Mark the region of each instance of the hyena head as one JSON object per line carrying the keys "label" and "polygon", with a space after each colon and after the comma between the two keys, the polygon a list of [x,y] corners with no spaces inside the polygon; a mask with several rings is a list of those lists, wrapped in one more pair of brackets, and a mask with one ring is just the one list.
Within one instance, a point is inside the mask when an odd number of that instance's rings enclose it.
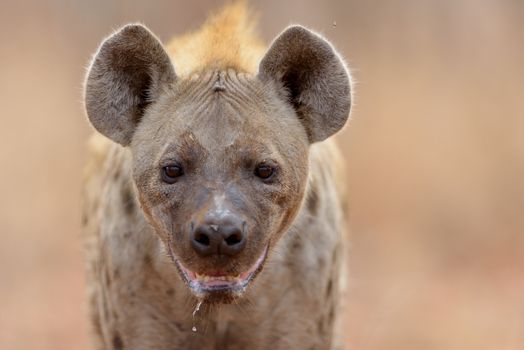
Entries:
{"label": "hyena head", "polygon": [[310,144],[325,139],[339,130],[347,122],[350,106],[350,80],[345,66],[331,45],[320,36],[300,26],[290,27],[277,37],[260,62],[258,73],[252,74],[217,65],[208,67],[185,77],[177,76],[173,63],[158,39],[142,25],[127,25],[104,41],[96,54],[88,73],[85,91],[86,110],[91,123],[100,132],[117,143],[130,148],[133,161],[133,179],[144,215],[154,228],[187,286],[197,297],[224,303],[243,294],[249,284],[262,269],[271,250],[293,222],[302,204],[308,177],[308,153]]}

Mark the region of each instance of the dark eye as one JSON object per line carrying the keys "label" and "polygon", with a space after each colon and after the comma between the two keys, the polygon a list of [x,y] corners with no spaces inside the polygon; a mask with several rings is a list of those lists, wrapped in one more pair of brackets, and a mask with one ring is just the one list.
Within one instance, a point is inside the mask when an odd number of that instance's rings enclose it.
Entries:
{"label": "dark eye", "polygon": [[274,169],[272,166],[265,164],[259,164],[255,169],[254,174],[258,177],[262,179],[268,179],[273,175],[275,170]]}
{"label": "dark eye", "polygon": [[170,165],[168,166],[164,166],[162,169],[162,179],[164,182],[172,184],[172,183],[176,182],[177,178],[183,175],[184,173],[182,167],[177,165]]}

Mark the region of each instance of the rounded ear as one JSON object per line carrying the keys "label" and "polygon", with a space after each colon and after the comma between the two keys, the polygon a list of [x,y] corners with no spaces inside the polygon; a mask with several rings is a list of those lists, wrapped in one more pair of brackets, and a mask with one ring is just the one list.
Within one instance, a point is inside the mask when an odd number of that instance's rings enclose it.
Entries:
{"label": "rounded ear", "polygon": [[317,34],[301,26],[291,26],[277,37],[262,60],[259,67],[259,78],[264,81],[271,80],[275,81],[288,91],[290,101],[303,124],[312,143],[323,140],[335,133],[343,127],[349,116],[351,101],[350,79],[348,71],[340,57],[330,43]]}
{"label": "rounded ear", "polygon": [[95,56],[88,71],[85,87],[85,104],[88,117],[92,125],[101,133],[114,141],[126,146],[130,143],[135,129],[141,119],[148,104],[155,101],[163,90],[176,79],[175,71],[169,57],[159,40],[144,26],[137,24],[131,24],[125,26],[109,37],[102,43]]}

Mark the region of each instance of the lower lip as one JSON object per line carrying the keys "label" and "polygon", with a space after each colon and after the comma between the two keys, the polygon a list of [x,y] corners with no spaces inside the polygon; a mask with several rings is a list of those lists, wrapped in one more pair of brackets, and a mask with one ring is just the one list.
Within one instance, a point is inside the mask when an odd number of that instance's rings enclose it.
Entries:
{"label": "lower lip", "polygon": [[177,265],[184,276],[189,286],[197,295],[213,292],[227,292],[240,293],[244,292],[250,282],[259,271],[267,255],[268,248],[266,247],[264,251],[252,267],[245,272],[241,273],[238,279],[234,280],[224,280],[212,279],[208,281],[203,281],[196,278],[196,274],[182,266],[180,262],[176,260]]}

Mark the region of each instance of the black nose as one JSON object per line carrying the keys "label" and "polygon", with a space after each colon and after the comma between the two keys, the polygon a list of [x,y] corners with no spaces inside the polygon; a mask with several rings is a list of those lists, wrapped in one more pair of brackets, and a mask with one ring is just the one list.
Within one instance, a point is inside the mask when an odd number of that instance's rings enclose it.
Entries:
{"label": "black nose", "polygon": [[245,236],[245,222],[228,217],[218,220],[206,220],[206,222],[196,226],[190,235],[191,244],[193,248],[199,255],[204,256],[217,255],[221,254],[231,256],[238,254],[244,249],[246,241]]}

